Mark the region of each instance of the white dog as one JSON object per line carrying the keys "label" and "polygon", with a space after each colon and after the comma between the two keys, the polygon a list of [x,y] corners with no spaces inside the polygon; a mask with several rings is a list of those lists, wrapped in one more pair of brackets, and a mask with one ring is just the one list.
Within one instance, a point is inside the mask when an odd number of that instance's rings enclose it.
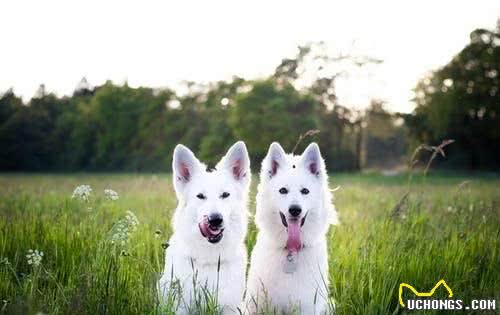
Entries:
{"label": "white dog", "polygon": [[300,156],[286,155],[279,143],[272,143],[262,165],[257,197],[256,222],[259,232],[252,254],[244,307],[248,313],[254,314],[262,311],[284,313],[298,312],[298,314],[324,314],[328,312],[328,267],[326,234],[331,223],[337,223],[337,216],[331,201],[331,195],[328,185],[327,173],[318,145],[312,142]]}
{"label": "white dog", "polygon": [[206,293],[215,298],[225,314],[237,313],[244,293],[247,256],[244,241],[247,229],[247,200],[251,176],[249,158],[245,144],[240,141],[232,146],[213,171],[207,171],[205,165],[201,163],[189,149],[182,145],[176,145],[173,157],[173,181],[178,203],[173,219],[173,234],[166,252],[164,272],[159,282],[160,300],[164,303],[177,303],[177,314],[193,313],[197,311],[193,304],[206,305]]}

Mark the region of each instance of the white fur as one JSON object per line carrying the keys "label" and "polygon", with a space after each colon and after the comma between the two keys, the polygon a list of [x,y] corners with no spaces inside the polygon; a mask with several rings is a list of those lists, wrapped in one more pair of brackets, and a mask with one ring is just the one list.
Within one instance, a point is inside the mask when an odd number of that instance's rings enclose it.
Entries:
{"label": "white fur", "polygon": [[[272,143],[262,165],[257,196],[256,222],[259,232],[252,254],[244,307],[247,313],[254,314],[265,309],[288,313],[296,310],[300,314],[325,314],[328,310],[328,266],[326,234],[330,224],[337,222],[337,216],[332,203],[325,166],[318,147],[316,143],[310,144],[301,156],[287,155],[278,143]],[[301,218],[307,213],[307,218],[301,229],[301,235],[304,248],[298,252],[297,269],[294,273],[288,274],[283,271],[283,264],[288,252],[285,247],[287,238],[287,232],[280,219],[279,210],[286,214],[291,204],[299,204],[302,209]],[[278,191],[284,186],[289,192],[283,195]],[[299,191],[306,187],[310,192],[306,196]]]}
{"label": "white fur", "polygon": [[[169,241],[169,246],[166,251],[164,272],[159,282],[160,298],[164,303],[172,292],[176,279],[182,288],[182,298],[174,298],[179,304],[177,314],[187,313],[194,300],[195,290],[202,294],[203,287],[216,296],[225,314],[237,313],[237,308],[240,304],[244,293],[247,256],[244,241],[247,229],[247,203],[249,187],[251,178],[249,158],[245,144],[240,141],[233,145],[225,156],[217,165],[216,169],[209,172],[188,148],[178,144],[174,151],[173,164],[173,181],[178,201],[172,224],[174,231]],[[198,223],[213,210],[223,214],[224,226],[223,238],[216,244],[209,243],[201,234]],[[223,192],[231,193],[228,198],[220,198]],[[201,193],[207,198],[202,200],[196,196]],[[220,268],[218,273],[219,260]]]}

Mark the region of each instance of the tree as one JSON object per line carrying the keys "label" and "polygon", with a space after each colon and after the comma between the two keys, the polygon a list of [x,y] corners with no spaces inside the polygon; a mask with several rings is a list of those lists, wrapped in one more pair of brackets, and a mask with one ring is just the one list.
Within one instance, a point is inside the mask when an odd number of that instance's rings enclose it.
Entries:
{"label": "tree", "polygon": [[419,82],[415,90],[417,106],[413,114],[406,117],[413,138],[417,141],[431,144],[440,142],[444,139],[455,139],[456,143],[450,146],[447,164],[459,167],[465,166],[472,169],[497,168],[500,157],[500,149],[495,144],[500,142],[499,116],[500,110],[500,82],[499,78],[500,66],[500,23],[494,31],[479,29],[472,32],[470,38],[470,43],[444,67],[434,72]]}
{"label": "tree", "polygon": [[22,108],[23,103],[21,98],[15,95],[11,88],[1,95],[0,100],[0,125],[9,119],[14,113]]}
{"label": "tree", "polygon": [[59,99],[55,95],[46,93],[42,84],[36,97],[32,98],[26,107],[18,104],[19,100],[15,98],[11,93],[2,98],[2,108],[12,107],[6,111],[10,116],[4,120],[0,127],[0,143],[3,151],[0,157],[1,164],[1,168],[5,170],[50,170],[55,168],[56,162],[56,152],[61,148],[59,140],[54,134],[58,119],[64,110],[67,103],[66,99]]}
{"label": "tree", "polygon": [[278,83],[286,82],[294,85],[300,79],[308,78],[308,82],[302,82],[302,84],[307,83],[303,91],[319,104],[316,108],[316,123],[320,130],[319,140],[322,152],[331,170],[359,170],[362,166],[362,133],[364,116],[362,111],[350,109],[346,105],[339,104],[336,92],[336,84],[338,79],[347,76],[353,71],[368,65],[380,64],[381,60],[351,51],[345,52],[339,52],[333,55],[328,53],[328,48],[323,41],[300,46],[298,52],[294,58],[285,58],[275,70],[274,77]]}
{"label": "tree", "polygon": [[204,161],[212,168],[220,159],[222,152],[225,152],[237,139],[229,123],[229,119],[230,111],[236,106],[235,101],[236,97],[245,87],[249,88],[249,84],[243,79],[235,76],[232,81],[228,82],[220,81],[212,85],[207,93],[207,100],[206,100],[208,128],[200,144],[200,151],[199,156]]}
{"label": "tree", "polygon": [[385,103],[380,100],[372,100],[370,106],[365,113],[363,131],[363,161],[363,166],[371,168],[391,168],[402,164],[402,158],[406,155],[407,149],[407,145],[406,141],[407,135],[406,129],[398,115],[392,114],[385,109]]}
{"label": "tree", "polygon": [[271,142],[276,141],[280,142],[285,149],[291,150],[300,134],[316,127],[316,119],[315,115],[318,104],[310,96],[300,94],[290,83],[278,84],[275,80],[254,81],[251,91],[238,95],[236,99],[236,106],[230,111],[229,123],[237,138],[245,141],[253,153],[252,160],[253,166],[258,165],[264,157]]}

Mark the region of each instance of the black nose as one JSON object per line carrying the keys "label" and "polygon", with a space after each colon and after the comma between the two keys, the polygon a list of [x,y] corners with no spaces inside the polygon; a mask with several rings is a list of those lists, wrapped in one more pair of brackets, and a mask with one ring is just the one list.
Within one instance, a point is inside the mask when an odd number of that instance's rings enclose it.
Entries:
{"label": "black nose", "polygon": [[294,217],[296,217],[300,215],[302,210],[301,211],[301,207],[297,205],[291,205],[289,209],[289,213]]}
{"label": "black nose", "polygon": [[223,221],[223,218],[221,214],[216,212],[215,213],[211,213],[208,217],[208,222],[210,226],[217,227],[221,225]]}

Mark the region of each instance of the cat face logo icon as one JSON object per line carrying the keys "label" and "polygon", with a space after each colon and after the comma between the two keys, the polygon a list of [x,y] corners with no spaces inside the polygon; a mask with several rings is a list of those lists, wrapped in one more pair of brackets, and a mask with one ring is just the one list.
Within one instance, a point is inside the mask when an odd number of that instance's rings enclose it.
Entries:
{"label": "cat face logo icon", "polygon": [[439,281],[438,281],[434,287],[432,288],[430,292],[419,292],[412,286],[406,283],[401,283],[399,287],[399,302],[402,307],[406,307],[406,306],[403,301],[402,296],[404,286],[405,287],[409,289],[418,297],[432,297],[439,286],[444,286],[448,292],[448,296],[449,298],[453,297],[453,293],[451,289],[443,279]]}

